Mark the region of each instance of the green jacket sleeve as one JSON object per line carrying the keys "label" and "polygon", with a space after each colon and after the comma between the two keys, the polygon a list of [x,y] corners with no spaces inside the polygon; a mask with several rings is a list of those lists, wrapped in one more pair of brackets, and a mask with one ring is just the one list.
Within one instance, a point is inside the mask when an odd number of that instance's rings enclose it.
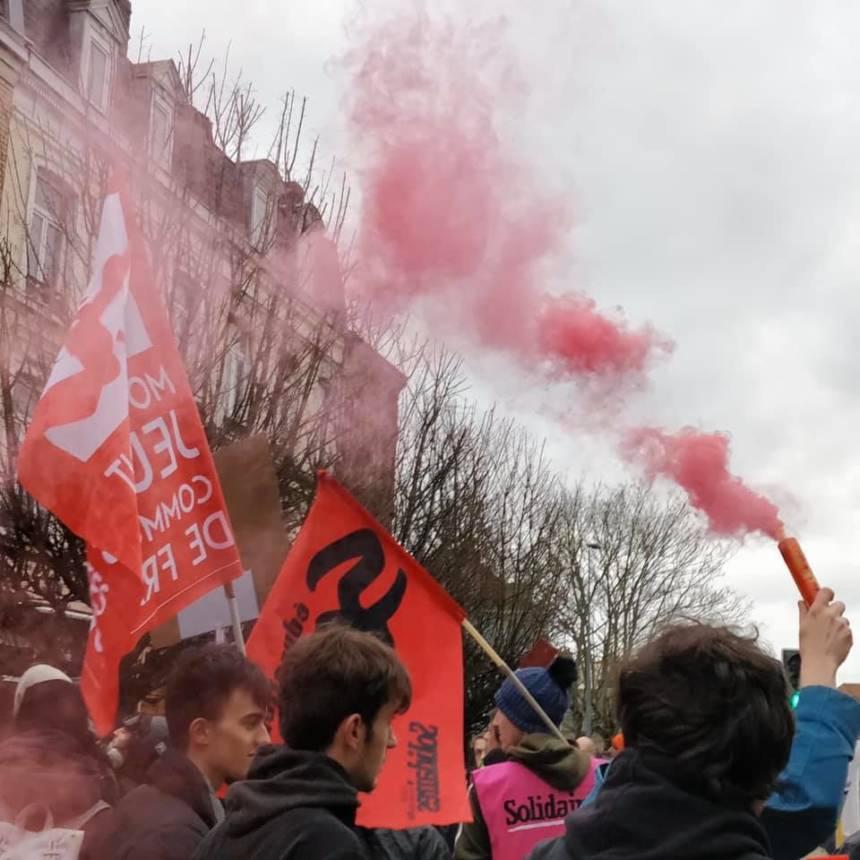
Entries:
{"label": "green jacket sleeve", "polygon": [[469,791],[469,798],[473,819],[472,823],[463,823],[455,844],[455,860],[491,860],[491,846],[489,834],[481,811],[480,805],[473,785]]}

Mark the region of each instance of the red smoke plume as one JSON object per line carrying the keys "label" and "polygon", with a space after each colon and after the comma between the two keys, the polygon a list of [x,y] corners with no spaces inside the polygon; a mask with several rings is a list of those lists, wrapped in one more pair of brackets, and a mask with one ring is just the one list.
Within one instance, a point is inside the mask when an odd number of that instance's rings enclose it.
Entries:
{"label": "red smoke plume", "polygon": [[544,289],[549,266],[565,248],[570,218],[563,202],[540,193],[537,178],[524,159],[508,153],[501,141],[496,115],[499,104],[513,101],[523,87],[506,59],[499,25],[454,30],[412,7],[408,13],[371,26],[347,62],[351,75],[350,122],[361,164],[363,215],[357,249],[362,268],[357,280],[366,297],[398,309],[420,300],[442,324],[483,347],[492,347],[550,378],[615,377],[644,374],[654,356],[669,350],[672,346],[648,327],[633,330],[622,320],[600,312],[593,301],[575,292],[557,297]]}
{"label": "red smoke plume", "polygon": [[[366,297],[393,310],[411,306],[427,310],[434,323],[513,358],[523,367],[549,381],[642,379],[655,357],[672,351],[672,344],[649,327],[633,329],[623,319],[602,314],[593,300],[575,291],[560,295],[545,290],[550,266],[565,248],[572,219],[564,201],[545,195],[525,156],[504,148],[497,108],[510,106],[524,90],[502,44],[500,26],[452,28],[430,18],[416,2],[406,14],[373,24],[361,35],[347,65],[351,77],[349,115],[362,183],[363,211],[357,250],[362,269],[354,280]],[[714,533],[738,537],[756,530],[777,538],[782,528],[777,507],[728,472],[728,437],[685,430],[673,436],[654,428],[629,431],[622,447],[625,458],[642,466],[651,477],[664,476],[678,483],[707,518]],[[599,384],[598,421],[604,427],[607,419],[610,388]]]}
{"label": "red smoke plume", "polygon": [[713,532],[721,536],[742,537],[752,532],[760,532],[776,540],[783,536],[783,526],[777,506],[767,498],[746,486],[742,480],[730,473],[728,464],[730,443],[729,437],[721,433],[702,433],[688,427],[673,435],[656,428],[639,428],[629,432],[623,441],[622,452],[627,460],[643,467],[651,479],[661,476],[674,480],[687,494],[692,505],[704,513]]}

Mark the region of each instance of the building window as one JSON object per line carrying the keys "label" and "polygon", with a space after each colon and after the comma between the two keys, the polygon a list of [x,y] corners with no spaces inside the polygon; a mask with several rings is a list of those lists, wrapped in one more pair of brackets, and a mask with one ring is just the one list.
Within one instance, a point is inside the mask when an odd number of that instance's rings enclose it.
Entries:
{"label": "building window", "polygon": [[241,338],[237,334],[234,339],[229,345],[226,351],[224,369],[224,401],[225,417],[237,418],[245,399],[251,368],[251,363]]}
{"label": "building window", "polygon": [[36,175],[36,184],[31,214],[29,219],[27,272],[30,280],[43,286],[54,286],[59,276],[63,249],[64,222],[68,212],[68,205],[61,187],[44,170],[39,170]]}
{"label": "building window", "polygon": [[264,250],[271,233],[270,225],[271,217],[271,196],[265,188],[257,186],[254,192],[251,215],[251,242],[259,250]]}
{"label": "building window", "polygon": [[24,0],[6,0],[2,3],[4,16],[7,18],[12,28],[21,34],[25,34],[24,9]]}
{"label": "building window", "polygon": [[28,373],[22,370],[16,376],[13,383],[12,394],[13,420],[17,422],[22,429],[26,427],[29,421],[33,408],[39,397],[39,388],[34,378]]}
{"label": "building window", "polygon": [[169,303],[175,336],[177,341],[181,348],[185,348],[195,327],[201,307],[201,288],[187,272],[177,269],[174,274],[171,294]]}
{"label": "building window", "polygon": [[150,147],[153,158],[163,167],[168,168],[171,162],[172,136],[172,113],[166,104],[154,98],[151,115],[150,130]]}
{"label": "building window", "polygon": [[109,80],[109,53],[97,41],[91,41],[90,46],[87,85],[87,99],[102,112],[106,110],[108,101],[107,97]]}

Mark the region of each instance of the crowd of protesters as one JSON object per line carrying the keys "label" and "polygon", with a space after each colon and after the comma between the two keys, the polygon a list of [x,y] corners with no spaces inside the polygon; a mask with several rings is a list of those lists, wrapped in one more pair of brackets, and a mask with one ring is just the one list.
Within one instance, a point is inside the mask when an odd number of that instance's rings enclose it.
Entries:
{"label": "crowd of protesters", "polygon": [[[338,625],[327,626],[291,645],[280,668],[276,694],[264,674],[232,646],[215,644],[186,650],[174,666],[167,684],[163,717],[135,714],[101,742],[93,735],[79,689],[64,673],[45,665],[34,666],[20,678],[13,702],[13,732],[0,746],[0,819],[32,832],[55,826],[84,832],[79,856],[85,860],[371,860],[377,858],[532,860],[694,860],[797,860],[829,842],[834,847],[847,774],[860,732],[860,703],[836,689],[836,673],[853,645],[844,605],[824,588],[810,609],[800,604],[801,695],[793,710],[783,667],[750,636],[725,627],[693,622],[669,625],[622,663],[615,693],[619,733],[605,750],[602,737],[567,738],[550,728],[509,678],[499,687],[490,728],[473,744],[474,763],[469,794],[472,816],[454,835],[444,829],[368,830],[355,824],[361,792],[372,792],[396,739],[391,723],[410,706],[413,683],[395,651],[373,634]],[[574,660],[560,656],[549,668],[519,669],[518,678],[556,728],[561,726],[577,674]],[[270,743],[270,720],[275,712],[283,744]],[[849,834],[843,851],[856,860],[858,835]]]}

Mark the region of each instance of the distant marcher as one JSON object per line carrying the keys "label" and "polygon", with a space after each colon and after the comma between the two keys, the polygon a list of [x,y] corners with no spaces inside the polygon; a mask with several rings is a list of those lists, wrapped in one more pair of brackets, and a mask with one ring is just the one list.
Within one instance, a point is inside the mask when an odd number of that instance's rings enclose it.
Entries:
{"label": "distant marcher", "polygon": [[594,756],[597,754],[597,749],[595,744],[591,737],[587,736],[582,736],[577,738],[575,744],[580,751],[588,754]]}
{"label": "distant marcher", "polygon": [[487,732],[482,733],[482,734],[475,736],[472,743],[473,767],[477,768],[482,766],[487,750],[488,742]]}
{"label": "distant marcher", "polygon": [[166,717],[138,713],[124,720],[114,733],[107,747],[107,753],[119,781],[121,794],[125,795],[138,786],[146,782],[148,771],[155,762],[167,749],[169,735]]}

